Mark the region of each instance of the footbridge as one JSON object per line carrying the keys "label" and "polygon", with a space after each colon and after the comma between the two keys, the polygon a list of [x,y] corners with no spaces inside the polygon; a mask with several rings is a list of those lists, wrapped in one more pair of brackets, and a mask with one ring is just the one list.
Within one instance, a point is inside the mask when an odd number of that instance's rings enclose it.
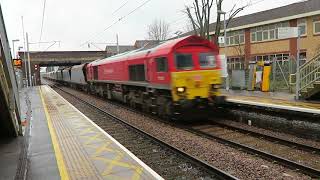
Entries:
{"label": "footbridge", "polygon": [[[95,60],[105,58],[110,56],[110,54],[105,51],[44,51],[46,52],[40,51],[31,51],[29,55],[30,55],[31,69],[31,73],[33,77],[35,84],[38,85],[40,84],[40,69],[39,67],[62,66],[68,66],[77,65],[79,64],[91,62]],[[23,51],[19,51],[19,56],[23,61],[24,62],[27,61],[28,53]],[[22,66],[22,70],[25,77],[25,71],[28,71],[28,68],[24,67],[25,64],[23,62]]]}

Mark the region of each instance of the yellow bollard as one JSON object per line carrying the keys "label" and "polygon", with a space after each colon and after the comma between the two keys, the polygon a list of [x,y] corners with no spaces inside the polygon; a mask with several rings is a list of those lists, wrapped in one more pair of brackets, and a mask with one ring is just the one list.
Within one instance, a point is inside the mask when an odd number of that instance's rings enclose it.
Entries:
{"label": "yellow bollard", "polygon": [[247,88],[248,91],[254,91],[256,82],[256,68],[257,66],[255,61],[250,61],[249,64],[249,76]]}
{"label": "yellow bollard", "polygon": [[261,90],[264,92],[269,92],[270,90],[270,78],[271,68],[270,63],[266,64],[265,64],[263,68],[262,86]]}

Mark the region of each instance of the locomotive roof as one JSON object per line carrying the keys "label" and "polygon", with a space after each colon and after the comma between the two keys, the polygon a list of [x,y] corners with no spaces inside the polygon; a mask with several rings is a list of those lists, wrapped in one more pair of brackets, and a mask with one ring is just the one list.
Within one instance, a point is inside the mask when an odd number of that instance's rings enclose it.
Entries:
{"label": "locomotive roof", "polygon": [[141,58],[146,57],[151,57],[161,55],[168,54],[174,50],[175,49],[182,46],[193,44],[201,44],[216,49],[214,50],[218,50],[217,46],[212,46],[212,45],[209,41],[202,38],[198,36],[189,36],[171,40],[163,42],[159,44],[149,48],[142,48],[135,50],[130,51],[113,56],[103,59],[99,59],[92,62],[89,65],[95,66],[115,61],[120,61],[124,60]]}

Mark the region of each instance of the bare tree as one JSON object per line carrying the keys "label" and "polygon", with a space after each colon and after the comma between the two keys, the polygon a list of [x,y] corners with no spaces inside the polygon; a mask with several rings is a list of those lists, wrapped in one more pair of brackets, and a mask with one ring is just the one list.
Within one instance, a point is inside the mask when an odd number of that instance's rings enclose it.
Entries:
{"label": "bare tree", "polygon": [[[225,13],[227,13],[222,11],[222,4],[224,0],[216,0],[217,10],[217,17],[215,31],[215,41],[217,44],[218,40],[218,39],[221,34],[221,26],[222,26],[221,19],[221,14]],[[246,5],[239,8],[236,8],[236,3],[233,7],[229,12],[228,19],[226,21],[226,27],[227,29],[231,21],[235,16],[243,10],[250,5],[251,1],[249,1]],[[223,31],[222,35],[227,32],[224,29],[224,33]]]}
{"label": "bare tree", "polygon": [[223,0],[216,0],[217,13],[216,24],[215,31],[214,42],[217,43],[218,43],[218,39],[220,35],[221,29],[221,18],[222,6]]}
{"label": "bare tree", "polygon": [[[202,37],[207,38],[205,39],[210,39],[210,17],[212,13],[213,3],[214,0],[202,0],[199,4],[199,0],[194,0],[193,4],[190,8],[190,6],[186,6],[186,10],[184,11],[188,16],[191,23],[192,23],[194,34],[198,34]],[[215,31],[214,39],[216,43],[218,42],[218,38],[221,34],[221,14],[223,13],[222,9],[222,5],[224,1],[225,0],[215,0],[216,4],[216,12],[217,16],[216,20]],[[232,19],[241,11],[250,4],[248,2],[248,4],[242,7],[235,9],[236,5],[235,4],[230,12],[229,17],[226,24],[229,25],[231,19]]]}
{"label": "bare tree", "polygon": [[239,57],[244,58],[245,54],[245,49],[242,44],[238,43],[234,46],[231,47],[236,51],[236,55]]}
{"label": "bare tree", "polygon": [[166,40],[169,36],[169,24],[163,20],[159,20],[157,19],[153,21],[153,23],[148,26],[148,38],[151,40],[156,40],[161,41]]}
{"label": "bare tree", "polygon": [[[186,10],[184,12],[186,13],[190,20],[193,28],[194,34],[199,34],[200,36],[205,38],[208,39],[210,38],[209,33],[210,17],[211,11],[213,4],[214,0],[201,0],[200,4],[199,1],[200,0],[194,0],[193,5],[194,6],[188,7],[190,6],[186,6]],[[193,13],[192,11],[193,9]]]}

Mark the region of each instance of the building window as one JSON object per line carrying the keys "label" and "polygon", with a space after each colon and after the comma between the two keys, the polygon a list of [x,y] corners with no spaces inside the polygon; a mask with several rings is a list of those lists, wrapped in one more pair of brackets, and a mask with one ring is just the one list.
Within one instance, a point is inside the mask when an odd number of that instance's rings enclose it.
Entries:
{"label": "building window", "polygon": [[278,28],[283,27],[289,27],[289,22],[284,22],[280,23],[274,24],[269,25],[256,27],[251,29],[251,41],[253,42],[257,42],[273,40],[278,39]]}
{"label": "building window", "polygon": [[269,31],[263,31],[263,40],[269,40]]}
{"label": "building window", "polygon": [[[285,53],[283,54],[278,54],[262,55],[264,56],[258,55],[260,56],[255,56],[255,60],[258,61],[275,61],[279,63],[281,65],[283,65],[289,62],[290,58],[290,54]],[[302,65],[306,62],[307,56],[306,57],[306,52],[301,52],[300,55],[300,65]]]}
{"label": "building window", "polygon": [[251,41],[254,42],[256,41],[256,33],[252,33],[251,36]]}
{"label": "building window", "polygon": [[307,55],[306,52],[301,52],[300,55],[300,59],[299,64],[302,65],[305,63],[306,63],[307,59]]}
{"label": "building window", "polygon": [[314,34],[320,34],[320,21],[315,21],[314,23],[313,21],[314,30]]}
{"label": "building window", "polygon": [[227,32],[227,37],[226,42],[227,46],[237,45],[242,44],[244,44],[245,39],[244,36],[244,31],[242,30],[239,31]]}
{"label": "building window", "polygon": [[157,73],[158,72],[167,72],[168,70],[167,59],[166,57],[162,57],[160,58],[156,58]]}
{"label": "building window", "polygon": [[242,58],[238,57],[233,57],[235,58],[228,58],[227,61],[228,69],[231,70],[243,70],[245,66],[244,60]]}
{"label": "building window", "polygon": [[270,37],[269,35],[270,40],[276,39],[275,38],[275,30],[270,30],[269,33]]}
{"label": "building window", "polygon": [[279,62],[280,64],[284,64],[289,61],[289,54],[269,54],[271,55],[266,55],[260,56],[262,55],[258,56],[255,56],[255,60],[258,61],[274,61],[274,60]]}
{"label": "building window", "polygon": [[307,35],[307,23],[306,19],[299,19],[297,25],[298,29],[299,27],[300,35],[303,36]]}

